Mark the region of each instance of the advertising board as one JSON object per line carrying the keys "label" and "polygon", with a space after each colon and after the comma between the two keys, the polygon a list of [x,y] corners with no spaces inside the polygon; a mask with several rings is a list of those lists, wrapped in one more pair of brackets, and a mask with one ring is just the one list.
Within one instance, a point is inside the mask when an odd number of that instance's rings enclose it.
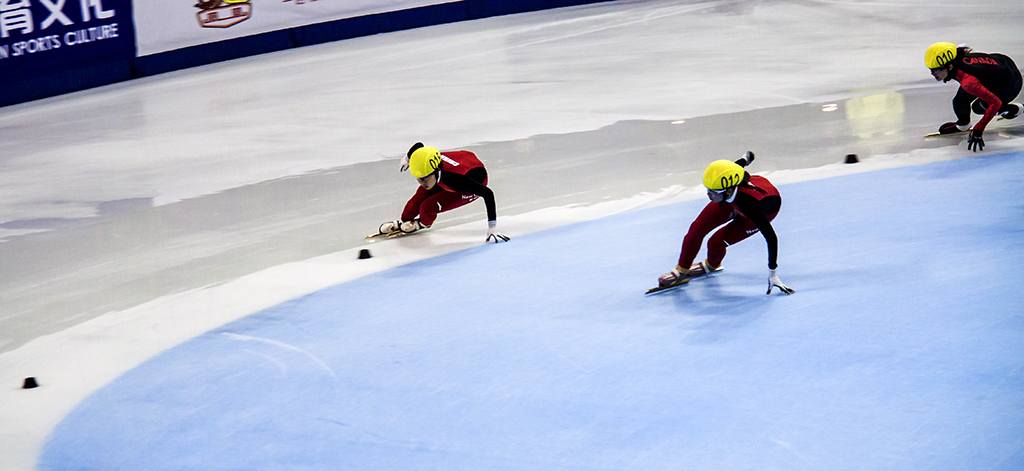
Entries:
{"label": "advertising board", "polygon": [[178,49],[253,35],[342,19],[410,9],[424,6],[450,3],[436,0],[166,0],[155,1],[136,2],[135,9],[136,26],[138,33],[138,53],[140,57]]}
{"label": "advertising board", "polygon": [[135,55],[131,0],[0,0],[0,80],[23,80],[37,75],[118,60],[129,60]]}

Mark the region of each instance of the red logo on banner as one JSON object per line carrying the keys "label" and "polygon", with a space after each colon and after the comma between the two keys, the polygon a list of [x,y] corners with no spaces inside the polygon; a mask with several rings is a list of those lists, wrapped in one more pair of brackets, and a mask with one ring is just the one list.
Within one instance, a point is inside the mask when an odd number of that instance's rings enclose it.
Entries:
{"label": "red logo on banner", "polygon": [[200,0],[194,5],[201,10],[197,15],[200,26],[207,28],[226,28],[237,24],[250,18],[252,13],[252,6],[249,0]]}

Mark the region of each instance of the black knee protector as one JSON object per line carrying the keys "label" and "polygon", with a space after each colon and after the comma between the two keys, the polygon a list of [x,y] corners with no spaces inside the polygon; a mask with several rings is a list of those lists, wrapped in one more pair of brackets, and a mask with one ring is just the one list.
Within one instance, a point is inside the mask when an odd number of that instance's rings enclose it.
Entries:
{"label": "black knee protector", "polygon": [[972,110],[975,114],[984,115],[988,107],[989,106],[979,99],[973,102],[972,106]]}

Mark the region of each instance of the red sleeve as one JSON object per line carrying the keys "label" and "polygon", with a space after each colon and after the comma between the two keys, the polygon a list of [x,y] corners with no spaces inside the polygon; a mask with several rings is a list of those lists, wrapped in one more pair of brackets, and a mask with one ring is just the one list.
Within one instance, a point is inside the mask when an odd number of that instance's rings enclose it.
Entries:
{"label": "red sleeve", "polygon": [[977,97],[989,106],[980,120],[973,128],[979,132],[983,132],[988,123],[993,119],[1003,103],[1000,99],[980,83],[980,81],[974,76],[958,71],[958,80],[962,88],[967,92]]}
{"label": "red sleeve", "polygon": [[678,266],[688,270],[698,253],[705,238],[711,231],[727,222],[732,218],[733,212],[731,205],[724,203],[716,203],[712,202],[707,205],[693,222],[684,238],[680,255],[678,262]]}

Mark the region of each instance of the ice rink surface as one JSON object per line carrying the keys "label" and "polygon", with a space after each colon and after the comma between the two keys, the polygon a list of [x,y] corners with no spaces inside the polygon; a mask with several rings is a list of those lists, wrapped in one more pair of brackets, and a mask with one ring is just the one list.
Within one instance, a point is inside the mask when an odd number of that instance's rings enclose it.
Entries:
{"label": "ice rink surface", "polygon": [[[986,156],[785,185],[783,211],[777,219],[787,283],[799,291],[795,295],[766,297],[765,247],[759,235],[732,247],[723,272],[672,291],[644,298],[654,274],[675,258],[681,230],[705,202],[693,201],[630,212],[522,236],[503,246],[480,246],[374,274],[278,305],[202,335],[156,357],[96,392],[61,423],[44,450],[41,469],[435,469],[458,470],[646,469],[814,470],[899,469],[1021,469],[1024,465],[1024,317],[1014,293],[1024,280],[1024,209],[1013,195],[1024,182],[1024,152]],[[985,199],[951,197],[975,192],[984,187]]]}
{"label": "ice rink surface", "polygon": [[[983,51],[1022,55],[1024,7],[1020,2],[849,2],[622,1],[392,33],[233,61],[0,109],[0,406],[0,458],[5,469],[60,468],[227,468],[231,458],[258,468],[665,468],[674,460],[695,469],[1020,469],[1022,458],[1021,320],[1016,308],[1022,208],[1008,194],[1020,185],[1023,127],[1016,120],[992,123],[982,155],[967,152],[961,138],[921,139],[951,117],[952,84],[935,84],[922,65],[923,50],[934,41],[966,42]],[[737,157],[749,148],[759,155],[752,169],[783,186],[780,273],[799,293],[765,298],[763,241],[756,238],[733,248],[724,273],[682,291],[645,299],[640,293],[673,265],[686,226],[700,203],[699,174],[711,159]],[[428,234],[371,244],[361,237],[397,214],[415,186],[397,160],[414,141],[477,152],[488,167],[508,245],[485,246],[482,203],[446,215]],[[444,296],[439,282],[466,284],[461,298]],[[39,378],[39,389],[18,389],[29,375]],[[849,152],[862,158],[856,166],[839,163]],[[370,261],[355,258],[362,247],[375,253]],[[149,452],[161,460],[134,461]]]}

